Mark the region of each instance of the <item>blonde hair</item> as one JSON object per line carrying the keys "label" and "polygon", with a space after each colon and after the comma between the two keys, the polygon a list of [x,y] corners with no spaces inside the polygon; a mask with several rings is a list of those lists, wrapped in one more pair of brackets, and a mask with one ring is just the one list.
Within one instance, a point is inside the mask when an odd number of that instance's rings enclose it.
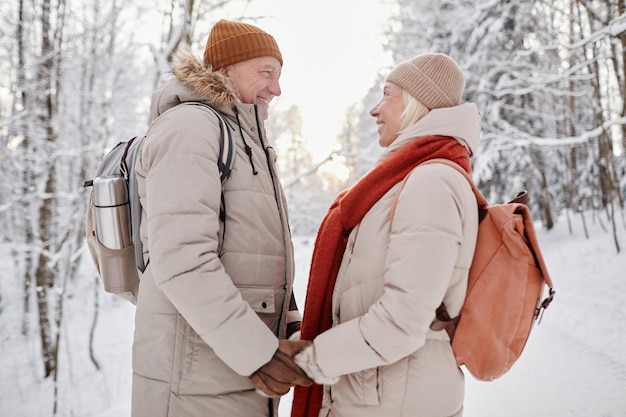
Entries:
{"label": "blonde hair", "polygon": [[408,127],[416,123],[431,111],[431,110],[405,90],[403,90],[403,98],[405,106],[404,110],[401,116],[400,132],[404,131]]}

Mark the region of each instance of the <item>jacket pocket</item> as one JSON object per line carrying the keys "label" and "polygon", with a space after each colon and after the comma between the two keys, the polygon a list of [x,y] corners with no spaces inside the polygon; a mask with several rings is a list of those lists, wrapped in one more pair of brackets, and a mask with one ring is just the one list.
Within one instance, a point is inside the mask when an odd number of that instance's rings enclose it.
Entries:
{"label": "jacket pocket", "polygon": [[179,395],[219,395],[252,390],[254,387],[248,378],[237,374],[220,359],[215,353],[187,323],[179,314],[177,325],[175,349],[174,355],[176,358],[172,388],[173,392]]}
{"label": "jacket pocket", "polygon": [[362,380],[362,403],[365,405],[379,405],[380,401],[380,391],[379,393],[380,385],[379,374],[380,368],[375,368],[373,369],[368,369],[361,372]]}
{"label": "jacket pocket", "polygon": [[340,404],[366,406],[378,406],[380,403],[379,368],[374,368],[347,375],[341,378],[338,383],[330,387],[331,393],[332,401]]}
{"label": "jacket pocket", "polygon": [[276,313],[275,297],[274,290],[271,288],[238,287],[243,299],[251,306],[254,311],[258,313],[271,314]]}

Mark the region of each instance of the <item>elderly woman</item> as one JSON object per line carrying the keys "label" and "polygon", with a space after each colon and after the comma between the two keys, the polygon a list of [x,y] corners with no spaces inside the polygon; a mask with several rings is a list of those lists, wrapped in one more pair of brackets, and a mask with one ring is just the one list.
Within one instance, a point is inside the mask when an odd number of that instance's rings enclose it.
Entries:
{"label": "elderly woman", "polygon": [[312,263],[300,338],[314,341],[295,360],[318,384],[308,388],[296,387],[291,417],[311,416],[379,416],[446,417],[463,415],[464,375],[456,363],[447,332],[430,330],[437,307],[444,301],[452,318],[459,313],[465,296],[468,274],[475,247],[478,224],[477,203],[469,183],[456,169],[441,163],[419,164],[434,158],[447,158],[470,172],[470,158],[479,141],[480,117],[475,104],[460,104],[465,84],[462,71],[456,62],[443,53],[426,53],[399,64],[387,77],[382,98],[369,113],[377,120],[379,145],[387,148],[375,166],[353,187],[341,193],[332,204],[318,231]]}

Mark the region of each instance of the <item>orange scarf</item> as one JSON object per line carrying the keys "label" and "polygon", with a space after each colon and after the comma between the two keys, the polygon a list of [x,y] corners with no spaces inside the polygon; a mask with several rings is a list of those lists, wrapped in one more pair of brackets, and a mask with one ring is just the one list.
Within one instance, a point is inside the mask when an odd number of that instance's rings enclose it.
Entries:
{"label": "orange scarf", "polygon": [[[331,327],[331,305],[332,295],[338,271],[351,230],[358,224],[373,205],[394,185],[403,179],[414,167],[427,160],[435,158],[445,158],[457,163],[469,173],[471,169],[466,148],[453,138],[445,136],[425,136],[407,144],[398,149],[379,163],[352,187],[340,193],[331,205],[318,230],[312,257],[300,337],[304,340],[312,340],[319,334]],[[317,417],[322,403],[323,389],[321,385],[314,384],[309,387],[295,386],[291,417]]]}

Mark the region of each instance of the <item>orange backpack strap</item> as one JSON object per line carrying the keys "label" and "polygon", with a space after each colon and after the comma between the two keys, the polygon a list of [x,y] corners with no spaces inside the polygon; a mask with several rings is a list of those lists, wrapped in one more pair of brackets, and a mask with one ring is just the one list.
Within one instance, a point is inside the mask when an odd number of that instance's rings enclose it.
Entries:
{"label": "orange backpack strap", "polygon": [[[482,214],[486,209],[488,204],[486,200],[475,185],[470,175],[459,165],[445,158],[435,158],[426,161],[416,166],[414,170],[420,166],[436,163],[444,164],[453,168],[465,176],[468,181],[469,182],[476,197],[480,213]],[[404,179],[395,196],[392,206],[390,218],[392,224],[394,218],[396,206],[400,195],[409,177],[413,171],[410,171]],[[482,219],[483,215],[479,218]]]}
{"label": "orange backpack strap", "polygon": [[[443,164],[452,167],[465,176],[468,181],[469,182],[476,197],[480,213],[481,212],[486,209],[488,204],[486,200],[475,185],[470,175],[459,165],[445,158],[435,158],[426,161],[416,166],[414,169],[418,168],[419,166],[437,163]],[[393,223],[396,208],[401,192],[413,170],[412,170],[403,180],[397,192],[392,205],[390,217],[390,223]]]}
{"label": "orange backpack strap", "polygon": [[[447,159],[441,158],[434,158],[419,165],[438,163],[443,164],[451,167],[455,169],[463,175],[464,175],[470,184],[477,200],[480,215],[478,220],[481,221],[486,213],[485,211],[488,205],[487,201],[475,184],[469,173],[464,170],[461,166]],[[523,190],[517,194],[516,197],[507,204],[516,203],[528,205],[530,200],[527,190]]]}

